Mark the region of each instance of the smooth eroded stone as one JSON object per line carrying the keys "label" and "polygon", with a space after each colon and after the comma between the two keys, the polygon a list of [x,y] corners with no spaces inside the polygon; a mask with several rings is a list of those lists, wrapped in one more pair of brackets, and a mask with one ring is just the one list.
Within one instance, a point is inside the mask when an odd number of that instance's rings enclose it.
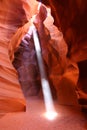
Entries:
{"label": "smooth eroded stone", "polygon": [[77,96],[75,91],[75,87],[76,87],[74,83],[68,79],[66,78],[62,78],[62,80],[61,80],[57,89],[58,99],[58,103],[64,105],[76,105],[74,106],[78,105],[78,101]]}

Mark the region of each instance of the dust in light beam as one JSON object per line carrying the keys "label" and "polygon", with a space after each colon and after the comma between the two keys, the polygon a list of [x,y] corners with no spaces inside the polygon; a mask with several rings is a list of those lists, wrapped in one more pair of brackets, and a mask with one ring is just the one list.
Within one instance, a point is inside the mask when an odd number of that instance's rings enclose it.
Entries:
{"label": "dust in light beam", "polygon": [[[41,79],[42,90],[43,94],[44,100],[46,111],[43,115],[45,115],[43,116],[50,120],[52,120],[56,119],[57,115],[58,115],[55,109],[52,96],[49,83],[47,77],[45,70],[44,64],[41,52],[40,42],[39,39],[36,27],[33,25],[29,28],[31,29],[27,32],[30,33],[32,32],[34,41],[34,44],[36,52],[37,59],[40,73]],[[38,7],[38,12],[39,10],[41,5],[41,1],[40,0]],[[35,17],[36,16],[32,17],[32,22],[33,24],[33,20]]]}

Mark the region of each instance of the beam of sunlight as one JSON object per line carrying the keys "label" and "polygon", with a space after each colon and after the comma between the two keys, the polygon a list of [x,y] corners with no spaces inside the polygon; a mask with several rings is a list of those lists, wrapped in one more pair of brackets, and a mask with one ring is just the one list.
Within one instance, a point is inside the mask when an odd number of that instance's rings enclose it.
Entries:
{"label": "beam of sunlight", "polygon": [[51,121],[55,120],[57,118],[58,114],[56,111],[51,111],[49,112],[45,112],[43,115],[44,117]]}
{"label": "beam of sunlight", "polygon": [[57,116],[57,112],[55,110],[52,97],[50,87],[46,74],[45,70],[44,65],[43,59],[41,53],[40,41],[39,40],[37,31],[35,27],[35,26],[32,27],[33,35],[34,43],[37,57],[39,68],[41,77],[41,81],[43,94],[45,105],[46,109],[46,113],[44,114],[47,119],[52,120],[56,118]]}
{"label": "beam of sunlight", "polygon": [[42,3],[41,2],[40,0],[38,6],[38,10],[39,10]]}

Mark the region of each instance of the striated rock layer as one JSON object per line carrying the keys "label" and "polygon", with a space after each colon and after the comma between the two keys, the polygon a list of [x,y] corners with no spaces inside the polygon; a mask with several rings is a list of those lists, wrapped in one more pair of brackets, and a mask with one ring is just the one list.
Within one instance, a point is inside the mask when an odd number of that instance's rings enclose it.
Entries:
{"label": "striated rock layer", "polygon": [[[87,61],[87,12],[87,1],[85,0],[69,0],[63,1],[59,0],[55,1],[55,0],[53,2],[55,9],[56,12],[58,17],[59,17],[59,23],[62,31],[64,35],[64,39],[66,40],[68,47],[68,52],[67,57],[77,63],[79,68],[79,75],[78,86],[78,90],[79,98],[83,99],[81,100],[86,100],[84,104],[86,104],[87,106],[87,82],[86,84],[87,79],[87,75],[86,71]],[[50,1],[51,3],[51,0],[47,0]]]}
{"label": "striated rock layer", "polygon": [[[66,57],[68,49],[66,44],[63,38],[63,34],[53,25],[54,20],[50,14],[50,9],[46,9],[48,10],[48,14],[46,20],[44,21],[44,25],[43,25],[39,22],[37,22],[36,26],[38,30],[39,37],[41,42],[42,54],[44,61],[47,74],[48,78],[50,82],[51,87],[53,94],[55,94],[55,90],[58,98],[59,103],[61,104],[72,105],[76,105],[77,103],[77,98],[76,91],[75,93],[79,73],[77,64]],[[34,77],[31,75],[38,75],[34,72],[33,65],[35,65],[35,60],[32,60],[32,63],[30,63],[29,62],[29,57],[30,59],[31,55],[33,56],[34,51],[27,52],[27,50],[29,50],[28,45],[26,49],[20,46],[19,48],[18,46],[18,54],[20,55],[16,55],[16,59],[14,63],[15,64],[19,74],[19,78],[22,84],[23,89],[28,90],[25,92],[29,94],[31,84],[31,80],[33,83]],[[31,24],[29,21],[27,24],[26,24],[21,28],[20,28],[16,34],[13,39],[15,39],[14,45],[17,44],[19,45],[20,41],[21,43],[21,38],[22,34],[26,33]],[[31,71],[29,71],[29,68],[30,64],[31,64]],[[42,17],[45,15],[42,13],[43,11],[39,13],[41,13],[44,15],[39,15]],[[26,79],[26,85],[23,81],[23,80],[25,81]],[[26,68],[24,64],[28,65],[26,66]],[[39,21],[38,19],[35,21]],[[18,39],[19,36],[19,40],[15,40]],[[23,75],[27,75],[26,77]],[[30,55],[30,57],[27,56]],[[38,15],[37,18],[39,17]],[[29,79],[26,78],[28,77]],[[68,92],[68,97],[67,95]],[[21,48],[21,52],[20,50]],[[29,54],[30,52],[31,54]]]}
{"label": "striated rock layer", "polygon": [[[55,24],[62,32],[64,36],[64,40],[65,39],[68,46],[68,50],[67,57],[74,62],[76,62],[77,65],[78,63],[79,75],[79,79],[77,84],[78,88],[78,92],[77,92],[80,99],[85,102],[86,106],[87,105],[87,82],[86,84],[87,76],[86,72],[87,60],[87,12],[87,1],[85,0],[68,0],[64,1],[58,0],[47,0],[47,2],[44,0],[42,0],[43,3],[47,5],[50,5],[52,9],[52,15],[53,15],[55,20]],[[86,101],[84,101],[85,99]]]}
{"label": "striated rock layer", "polygon": [[18,79],[17,73],[13,66],[11,62],[11,57],[10,57],[12,48],[14,50],[16,45],[15,44],[14,48],[10,45],[10,41],[12,37],[15,33],[19,27],[20,27],[27,21],[25,13],[22,6],[22,1],[20,0],[19,1],[15,0],[11,0],[5,1],[7,0],[1,0],[0,3],[0,112],[4,112],[21,111],[25,111],[26,105],[24,97],[22,93],[22,92]]}
{"label": "striated rock layer", "polygon": [[[16,1],[18,0],[11,0],[5,1],[7,0],[4,0],[0,1],[0,30],[1,28],[0,35],[0,85],[0,112],[18,111],[22,111],[25,110],[25,101],[18,78],[18,74],[14,67],[13,68],[12,62],[14,59],[14,53],[19,46],[20,43],[23,36],[27,33],[28,29],[31,25],[31,21],[27,22],[27,20],[30,20],[33,15],[37,13],[37,11],[38,3],[34,0],[30,1],[30,0],[27,1],[23,0]],[[48,14],[44,24],[48,31],[48,33],[43,28],[42,30],[38,28],[40,39],[42,43],[42,52],[43,58],[46,64],[47,68],[48,77],[51,82],[53,87],[56,91],[59,100],[61,104],[65,104],[72,105],[77,103],[77,97],[75,92],[79,74],[79,72],[77,64],[70,59],[66,57],[68,49],[67,45],[64,40],[63,37],[62,33],[58,31],[58,30],[53,24],[54,21],[50,14],[50,9],[48,9]],[[68,98],[67,95],[67,86],[69,87]],[[29,72],[29,76],[31,75]],[[74,95],[74,97],[72,96],[70,95]],[[66,94],[65,92],[66,89]]]}

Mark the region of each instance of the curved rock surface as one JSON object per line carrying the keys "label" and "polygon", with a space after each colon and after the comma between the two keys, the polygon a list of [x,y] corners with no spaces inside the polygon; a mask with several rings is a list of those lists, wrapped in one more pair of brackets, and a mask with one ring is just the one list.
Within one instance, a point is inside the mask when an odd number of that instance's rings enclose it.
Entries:
{"label": "curved rock surface", "polygon": [[11,62],[11,56],[10,58],[11,52],[12,51],[10,50],[15,49],[15,45],[13,49],[11,45],[10,44],[11,39],[19,27],[23,26],[23,24],[27,21],[26,16],[24,10],[22,6],[22,1],[12,0],[14,1],[10,0],[6,1],[7,0],[1,0],[0,3],[0,112],[4,112],[19,111],[25,111],[26,107],[26,105],[24,97],[22,93],[22,92],[18,79],[17,73]]}
{"label": "curved rock surface", "polygon": [[[87,84],[86,82],[87,78],[86,68],[87,64],[87,12],[87,1],[85,0],[68,0],[64,2],[63,0],[63,2],[60,0],[56,1],[54,0],[53,3],[55,7],[55,10],[59,19],[59,23],[62,31],[64,35],[64,39],[65,39],[68,46],[68,54],[67,56],[72,60],[78,64],[79,70],[79,75],[78,86],[79,94],[79,98],[86,99],[86,100],[85,104],[87,105],[87,87],[86,88]],[[47,0],[50,1],[51,3],[51,0]]]}
{"label": "curved rock surface", "polygon": [[[7,1],[3,0],[1,1],[0,2],[0,30],[1,28],[0,35],[0,85],[0,100],[1,104],[0,109],[1,112],[17,111],[24,110],[25,108],[25,101],[21,88],[18,78],[18,76],[17,72],[14,67],[13,68],[12,62],[14,59],[14,53],[19,46],[20,43],[22,38],[27,32],[30,26],[31,26],[31,22],[26,21],[30,20],[33,15],[37,13],[37,11],[38,3],[34,0],[30,1],[20,0],[19,1],[15,0],[9,0]],[[40,37],[42,44],[46,44],[47,41],[48,45],[43,47],[42,54],[45,62],[48,68],[48,76],[53,86],[56,90],[57,95],[62,104],[67,104],[71,105],[77,103],[77,98],[75,91],[77,87],[77,85],[79,73],[78,67],[75,60],[74,61],[69,58],[67,58],[68,48],[67,44],[66,43],[63,38],[63,34],[53,25],[54,20],[50,14],[50,9],[48,9],[48,15],[44,23],[45,27],[48,29],[49,35],[43,30],[41,30],[44,37]],[[65,98],[67,95],[67,90],[65,94],[65,91],[68,85],[69,89],[68,89],[70,92],[67,98]],[[74,97],[72,96],[70,95],[74,95]]]}
{"label": "curved rock surface", "polygon": [[[68,50],[67,45],[63,38],[63,34],[53,25],[54,20],[50,14],[50,9],[46,9],[48,10],[48,14],[46,19],[44,22],[45,28],[42,24],[42,26],[38,25],[41,23],[38,23],[37,27],[41,43],[42,53],[42,54],[46,67],[48,78],[51,83],[52,90],[54,91],[53,94],[55,94],[55,91],[53,90],[56,90],[56,94],[57,94],[59,100],[60,95],[62,95],[62,97],[60,99],[60,104],[62,99],[62,104],[65,104],[63,103],[70,105],[77,104],[77,97],[75,91],[79,73],[77,64],[66,57],[67,53]],[[30,60],[26,57],[28,56],[26,54],[24,59],[24,52],[25,48],[22,48],[21,55],[21,56],[16,55],[16,59],[18,59],[20,60],[14,63],[16,66],[18,70],[20,77],[21,81],[26,80],[26,88],[25,87],[25,83],[22,82],[22,85],[23,89],[26,89],[27,87],[27,94],[29,90],[28,88],[31,79],[32,82],[34,80],[30,78],[33,76],[30,77],[30,73],[29,72],[26,78],[21,75],[25,75],[26,69],[25,67],[24,69],[24,64],[28,65],[27,67],[29,67],[30,63],[28,62],[26,62]],[[19,35],[19,40],[14,43],[14,45],[17,44],[19,44],[21,41],[22,34],[26,33],[31,24],[30,23],[30,22],[21,28],[19,29],[21,30],[16,33],[18,34],[14,36],[14,40],[15,38],[16,40]],[[70,95],[68,95],[70,97],[65,99],[65,97],[67,97],[67,92],[65,95],[65,90],[64,90],[59,93],[58,92],[60,88],[64,87],[65,86],[69,86]],[[32,61],[31,65],[34,64],[35,61]],[[65,79],[63,84],[60,84],[64,81],[62,80]],[[21,46],[20,46],[18,51],[19,52]],[[19,71],[22,69],[24,71]],[[27,77],[29,77],[29,78],[27,81]],[[19,58],[22,56],[22,59]],[[71,96],[72,94],[72,98],[70,98]],[[22,60],[25,59],[25,61]],[[33,52],[32,55],[33,57]],[[32,66],[31,69],[32,71]],[[23,50],[23,54],[22,52]],[[26,68],[28,69],[30,68]],[[27,51],[26,52],[27,54]],[[26,60],[27,58],[27,61]],[[33,71],[32,72],[33,74]],[[72,86],[74,87],[71,87]],[[69,99],[71,100],[68,100]]]}

